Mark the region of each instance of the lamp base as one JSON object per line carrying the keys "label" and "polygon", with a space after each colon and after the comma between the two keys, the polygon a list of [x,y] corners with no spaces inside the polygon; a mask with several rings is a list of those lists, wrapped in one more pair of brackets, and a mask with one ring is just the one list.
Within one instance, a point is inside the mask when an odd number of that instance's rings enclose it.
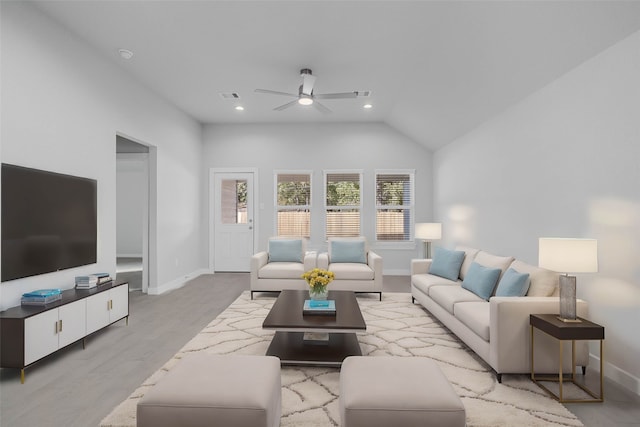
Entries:
{"label": "lamp base", "polygon": [[559,311],[560,315],[557,317],[563,321],[575,322],[578,321],[576,314],[576,276],[562,275],[559,278],[559,296],[560,304]]}
{"label": "lamp base", "polygon": [[582,320],[577,318],[573,319],[570,319],[564,318],[559,315],[555,317],[557,317],[558,321],[559,320],[566,323],[581,323],[582,321]]}

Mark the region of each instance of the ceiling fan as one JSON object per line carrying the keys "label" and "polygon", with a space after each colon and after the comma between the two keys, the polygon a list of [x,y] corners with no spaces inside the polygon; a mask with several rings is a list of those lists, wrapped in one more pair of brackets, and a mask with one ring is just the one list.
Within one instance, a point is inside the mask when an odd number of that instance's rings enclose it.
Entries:
{"label": "ceiling fan", "polygon": [[293,97],[297,99],[277,107],[273,109],[280,112],[297,104],[304,106],[313,106],[320,111],[324,113],[331,113],[331,110],[316,100],[321,99],[341,99],[356,98],[358,94],[357,91],[340,93],[316,94],[312,91],[317,77],[312,75],[312,70],[306,68],[299,71],[303,80],[302,84],[299,88],[298,94],[289,93],[264,89],[255,89],[255,93],[262,93]]}

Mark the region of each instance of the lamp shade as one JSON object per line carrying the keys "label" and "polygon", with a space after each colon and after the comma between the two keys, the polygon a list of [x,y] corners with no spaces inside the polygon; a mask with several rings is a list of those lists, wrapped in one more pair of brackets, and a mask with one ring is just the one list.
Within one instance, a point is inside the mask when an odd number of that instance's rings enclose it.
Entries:
{"label": "lamp shade", "polygon": [[597,239],[555,238],[539,238],[539,266],[553,271],[565,273],[589,273],[598,271],[597,250]]}
{"label": "lamp shade", "polygon": [[415,238],[429,240],[437,240],[441,239],[442,233],[442,223],[416,223],[415,228]]}

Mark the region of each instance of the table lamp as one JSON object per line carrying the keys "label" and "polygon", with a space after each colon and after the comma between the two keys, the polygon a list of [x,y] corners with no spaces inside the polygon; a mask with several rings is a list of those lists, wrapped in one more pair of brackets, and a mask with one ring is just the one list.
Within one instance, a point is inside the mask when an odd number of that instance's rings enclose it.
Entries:
{"label": "table lamp", "polygon": [[576,277],[568,275],[568,273],[589,273],[598,271],[597,252],[597,239],[556,238],[539,238],[539,266],[551,270],[566,273],[559,277],[560,311],[559,319],[565,322],[580,322],[576,315]]}
{"label": "table lamp", "polygon": [[440,240],[442,235],[442,223],[416,223],[415,228],[415,238],[419,239],[423,239],[425,243],[425,258],[431,258],[431,240]]}

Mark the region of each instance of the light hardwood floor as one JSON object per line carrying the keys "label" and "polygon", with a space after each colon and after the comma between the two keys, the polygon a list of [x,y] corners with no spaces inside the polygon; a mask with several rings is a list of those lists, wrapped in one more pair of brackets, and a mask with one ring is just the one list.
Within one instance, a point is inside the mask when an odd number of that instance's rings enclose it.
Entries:
{"label": "light hardwood floor", "polygon": [[[149,376],[159,368],[189,340],[249,287],[249,275],[241,273],[218,273],[198,277],[182,288],[161,296],[148,296],[135,291],[130,294],[130,318],[128,326],[121,321],[88,338],[84,351],[79,342],[27,369],[25,385],[20,384],[18,370],[0,369],[0,427],[66,426],[95,426]],[[611,426],[640,426],[640,398],[605,381],[605,402],[601,404],[581,404],[567,405],[588,427]],[[405,276],[384,276],[384,292],[409,292],[409,278]]]}

